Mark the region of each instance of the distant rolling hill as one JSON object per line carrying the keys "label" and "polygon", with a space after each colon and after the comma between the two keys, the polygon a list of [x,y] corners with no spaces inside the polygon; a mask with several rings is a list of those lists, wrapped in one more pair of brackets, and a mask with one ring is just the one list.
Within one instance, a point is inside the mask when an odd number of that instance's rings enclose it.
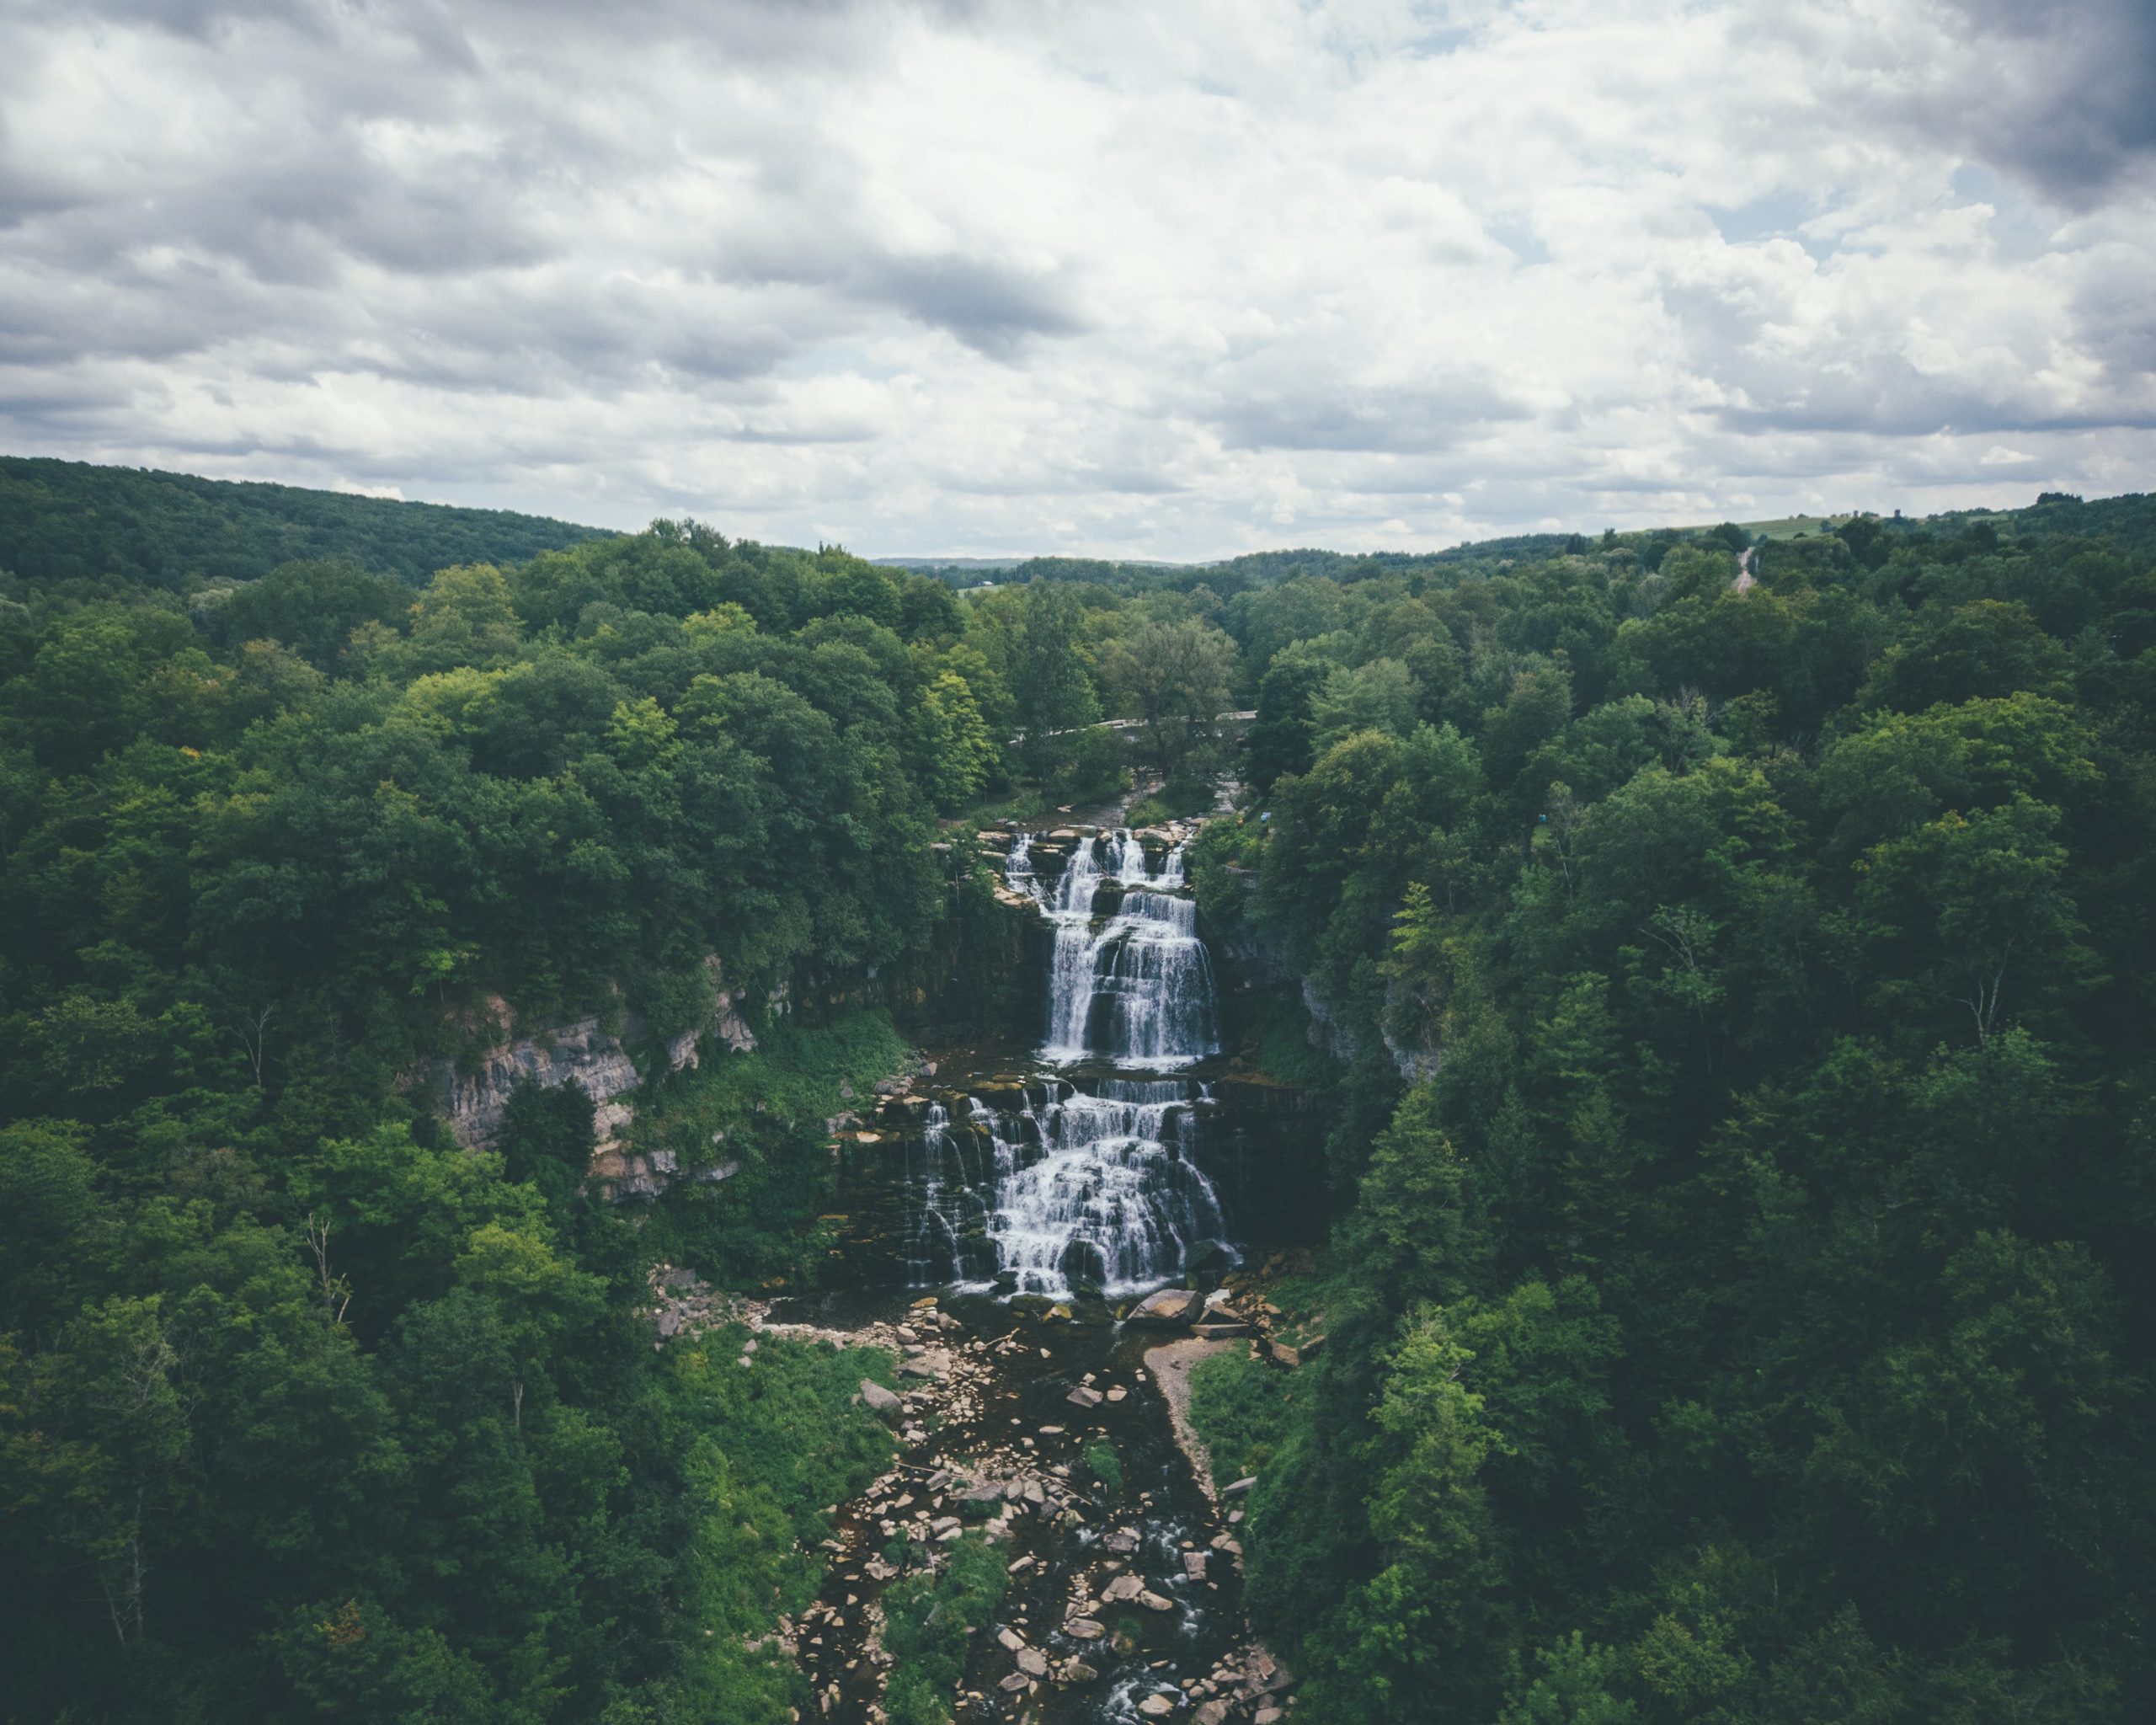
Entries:
{"label": "distant rolling hill", "polygon": [[178,473],[34,457],[0,457],[0,569],[35,582],[116,578],[180,590],[195,581],[252,580],[288,560],[346,558],[373,570],[420,585],[439,569],[462,563],[522,561],[544,551],[611,535],[604,530],[512,512],[386,499],[270,483],[225,482]]}

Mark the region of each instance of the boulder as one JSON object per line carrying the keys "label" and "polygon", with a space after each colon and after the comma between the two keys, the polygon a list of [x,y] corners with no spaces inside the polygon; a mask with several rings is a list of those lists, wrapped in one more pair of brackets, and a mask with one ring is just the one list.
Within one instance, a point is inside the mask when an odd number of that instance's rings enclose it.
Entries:
{"label": "boulder", "polygon": [[1240,1496],[1246,1493],[1253,1488],[1257,1482],[1257,1476],[1249,1476],[1236,1479],[1222,1488],[1222,1495],[1230,1497]]}
{"label": "boulder", "polygon": [[1059,1268],[1066,1283],[1079,1298],[1097,1298],[1107,1282],[1108,1274],[1105,1256],[1097,1243],[1085,1239],[1073,1239],[1061,1254]]}
{"label": "boulder", "polygon": [[1203,1307],[1203,1294],[1190,1289],[1163,1289],[1149,1296],[1128,1315],[1127,1322],[1142,1327],[1179,1327],[1191,1322]]}
{"label": "boulder", "polygon": [[1072,1390],[1065,1398],[1069,1402],[1082,1408],[1091,1409],[1101,1404],[1104,1398],[1101,1392],[1086,1386],[1081,1386]]}
{"label": "boulder", "polygon": [[864,1378],[860,1383],[860,1392],[864,1403],[879,1415],[889,1417],[902,1413],[904,1405],[902,1400],[896,1393],[870,1379]]}

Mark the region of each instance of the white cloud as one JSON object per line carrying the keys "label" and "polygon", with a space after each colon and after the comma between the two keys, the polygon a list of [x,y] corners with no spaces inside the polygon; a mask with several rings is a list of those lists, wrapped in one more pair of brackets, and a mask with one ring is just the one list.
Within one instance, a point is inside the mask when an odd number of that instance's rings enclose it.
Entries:
{"label": "white cloud", "polygon": [[616,525],[692,511],[734,532],[894,553],[1070,549],[1180,557],[1294,541],[1392,547],[1519,527],[2019,499],[2039,483],[2093,494],[2143,486],[2156,446],[2156,337],[2144,306],[2156,246],[2150,124],[2120,82],[2156,49],[2135,1],[2013,8],[1994,0],[1728,0],[1675,11],[1647,0],[1522,0],[1504,8],[1374,0],[1191,0],[1187,5],[643,0],[608,9],[542,3],[51,4],[1,23],[0,434],[8,448],[517,506]]}

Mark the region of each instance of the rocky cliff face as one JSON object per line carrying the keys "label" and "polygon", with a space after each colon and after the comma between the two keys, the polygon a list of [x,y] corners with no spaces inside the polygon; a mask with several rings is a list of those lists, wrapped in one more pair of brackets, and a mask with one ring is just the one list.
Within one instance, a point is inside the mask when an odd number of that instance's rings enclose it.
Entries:
{"label": "rocky cliff face", "polygon": [[[625,1044],[640,1040],[640,1024],[629,1014],[620,1037],[603,1030],[595,1015],[515,1036],[514,1015],[505,1001],[492,1002],[492,1017],[505,1034],[468,1070],[448,1060],[435,1061],[430,1077],[452,1135],[468,1149],[491,1147],[510,1097],[520,1083],[529,1081],[547,1089],[575,1081],[595,1103],[595,1146],[590,1172],[608,1198],[654,1194],[680,1172],[669,1151],[648,1156],[630,1154],[626,1140],[634,1107],[632,1095],[644,1081]],[[740,1009],[739,995],[723,987],[716,959],[710,959],[715,1007],[706,1025],[686,1031],[666,1044],[662,1056],[670,1072],[697,1065],[707,1037],[732,1050],[753,1049],[755,1039]],[[739,1164],[723,1162],[695,1172],[696,1178],[728,1178]]]}
{"label": "rocky cliff face", "polygon": [[595,1016],[565,1025],[548,1027],[491,1048],[468,1073],[446,1060],[435,1062],[435,1087],[442,1109],[455,1138],[470,1149],[492,1146],[510,1098],[520,1083],[531,1082],[550,1089],[574,1081],[595,1102],[596,1136],[602,1148],[613,1141],[631,1117],[632,1105],[621,1099],[640,1086],[642,1078],[619,1039],[601,1030]]}

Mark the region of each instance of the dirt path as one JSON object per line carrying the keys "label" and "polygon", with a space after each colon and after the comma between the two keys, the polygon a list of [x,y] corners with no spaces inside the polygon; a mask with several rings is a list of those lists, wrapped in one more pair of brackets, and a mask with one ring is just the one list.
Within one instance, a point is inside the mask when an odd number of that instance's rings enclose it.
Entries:
{"label": "dirt path", "polygon": [[1189,1371],[1198,1361],[1246,1343],[1228,1340],[1187,1338],[1148,1350],[1144,1362],[1167,1405],[1177,1444],[1190,1460],[1198,1481],[1209,1499],[1217,1503],[1209,1451],[1191,1423]]}

